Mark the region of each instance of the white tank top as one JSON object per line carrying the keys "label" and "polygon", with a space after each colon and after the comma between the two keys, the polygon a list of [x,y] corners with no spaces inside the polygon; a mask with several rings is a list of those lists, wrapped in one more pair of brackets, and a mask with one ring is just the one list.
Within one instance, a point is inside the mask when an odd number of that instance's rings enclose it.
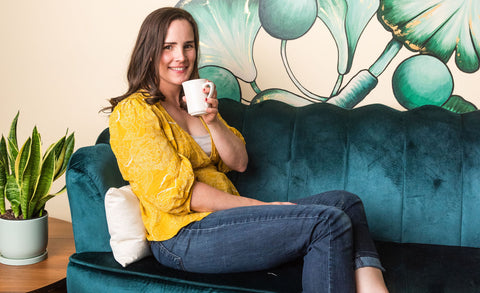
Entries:
{"label": "white tank top", "polygon": [[206,154],[209,156],[211,155],[211,150],[212,148],[210,136],[208,133],[207,135],[199,136],[192,136],[193,138]]}

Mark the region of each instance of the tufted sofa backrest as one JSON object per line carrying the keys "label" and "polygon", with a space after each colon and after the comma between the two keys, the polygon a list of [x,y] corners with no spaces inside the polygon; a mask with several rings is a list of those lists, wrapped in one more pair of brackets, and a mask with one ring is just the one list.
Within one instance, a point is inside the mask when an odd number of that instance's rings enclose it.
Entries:
{"label": "tufted sofa backrest", "polygon": [[275,101],[268,101],[248,107],[232,101],[223,101],[220,110],[224,118],[241,131],[245,137],[250,158],[247,172],[231,176],[241,194],[268,201],[291,200],[328,190],[341,189],[358,194],[363,199],[373,237],[377,240],[480,247],[480,149],[480,110],[461,115],[433,106],[424,107],[409,111],[398,111],[379,104],[348,110],[328,104],[316,104],[299,108]]}
{"label": "tufted sofa backrest", "polygon": [[[401,112],[382,105],[374,105],[348,110],[328,104],[313,104],[299,109],[277,101],[268,101],[249,106],[227,99],[222,99],[219,108],[224,120],[242,132],[246,140],[250,159],[247,171],[243,173],[231,173],[230,177],[242,195],[269,201],[291,200],[328,190],[342,189],[358,194],[364,202],[370,228],[375,240],[480,247],[480,122],[480,111],[460,115],[432,106]],[[66,179],[77,252],[90,251],[110,251],[109,239],[104,208],[104,197],[108,188],[128,184],[122,179],[114,156],[108,143],[109,136],[107,128],[98,138],[96,145],[78,149],[71,158],[67,171]]]}

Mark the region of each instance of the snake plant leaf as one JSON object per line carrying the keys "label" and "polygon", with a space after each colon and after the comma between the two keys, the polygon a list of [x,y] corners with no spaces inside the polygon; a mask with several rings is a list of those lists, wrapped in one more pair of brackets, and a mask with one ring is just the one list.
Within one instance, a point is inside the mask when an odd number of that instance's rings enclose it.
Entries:
{"label": "snake plant leaf", "polygon": [[[6,175],[6,168],[3,162],[1,160],[0,163],[0,213],[1,215],[5,214],[6,210],[5,201],[5,194],[6,180],[7,182]],[[2,140],[4,140],[3,138],[2,136]]]}
{"label": "snake plant leaf", "polygon": [[41,138],[40,134],[35,126],[32,132],[32,136],[26,140],[19,151],[16,135],[17,123],[19,114],[17,113],[10,128],[10,132],[7,139],[2,135],[0,142],[0,213],[5,213],[5,198],[9,201],[15,217],[19,218],[20,214],[25,219],[29,219],[43,214],[45,203],[52,197],[48,194],[56,175],[59,176],[64,173],[69,160],[73,152],[74,144],[74,134],[68,135],[68,129],[64,136],[58,141],[50,146],[44,156],[42,156],[41,145]]}
{"label": "snake plant leaf", "polygon": [[20,188],[14,175],[10,174],[7,177],[5,193],[7,198],[10,202],[11,208],[16,218],[20,215]]}
{"label": "snake plant leaf", "polygon": [[29,186],[28,191],[29,196],[32,197],[35,191],[40,175],[42,159],[41,156],[41,142],[40,135],[36,127],[33,128],[32,135],[31,157],[30,159],[28,169],[29,169],[31,178]]}
{"label": "snake plant leaf", "polygon": [[177,2],[176,7],[182,8],[190,12],[197,22],[199,28],[201,57],[199,61],[199,67],[210,66],[208,65],[219,66],[228,69],[236,76],[246,82],[253,82],[256,78],[257,73],[253,59],[253,45],[261,25],[258,15],[259,4],[259,0],[228,1],[222,0],[201,0],[197,1],[185,0]]}
{"label": "snake plant leaf", "polygon": [[17,124],[19,115],[19,111],[18,111],[12,122],[7,140],[9,153],[8,151],[8,154],[10,163],[11,173],[15,173],[15,164],[16,158],[18,154],[17,130]]}
{"label": "snake plant leaf", "polygon": [[47,195],[42,198],[37,202],[35,207],[33,211],[33,215],[35,215],[42,216],[41,212],[42,213],[45,207],[46,202],[54,197],[56,195]]}
{"label": "snake plant leaf", "polygon": [[8,156],[6,142],[5,138],[2,134],[2,137],[0,141],[0,163],[4,163],[2,164],[7,168],[4,172],[8,172]]}
{"label": "snake plant leaf", "polygon": [[17,182],[18,182],[20,186],[23,179],[23,175],[27,165],[30,157],[31,147],[31,138],[28,138],[20,150],[17,156],[17,158],[15,162],[15,174],[17,174]]}
{"label": "snake plant leaf", "polygon": [[42,158],[42,160],[45,160],[47,156],[54,148],[54,147],[58,144],[54,143],[50,145],[45,152]]}
{"label": "snake plant leaf", "polygon": [[41,161],[41,144],[39,134],[35,126],[32,133],[31,145],[30,150],[30,158],[24,172],[21,186],[21,205],[22,213],[25,218],[29,218],[28,212],[31,199],[33,197],[40,173]]}
{"label": "snake plant leaf", "polygon": [[74,133],[71,134],[71,135],[67,137],[66,142],[64,146],[65,151],[64,152],[64,158],[62,162],[61,167],[57,173],[56,174],[54,180],[58,179],[59,177],[65,173],[68,163],[69,160],[72,154],[73,154],[75,141],[74,137]]}
{"label": "snake plant leaf", "polygon": [[30,198],[28,193],[30,182],[31,176],[31,172],[27,167],[29,163],[30,159],[31,149],[31,138],[28,138],[20,150],[18,154],[17,159],[15,165],[15,169],[16,179],[20,189],[20,205],[23,216],[27,215],[27,211],[28,203]]}
{"label": "snake plant leaf", "polygon": [[59,173],[61,168],[62,167],[65,155],[65,148],[66,136],[63,136],[60,140],[55,143],[53,147],[53,151],[55,155],[55,161],[56,161],[54,173],[54,180],[58,178],[59,176],[57,178],[57,173]]}
{"label": "snake plant leaf", "polygon": [[38,201],[46,195],[49,191],[54,180],[55,162],[55,153],[52,148],[47,154],[45,159],[42,163],[40,175],[37,186],[35,192],[30,201],[28,209],[28,218],[35,216],[34,211]]}
{"label": "snake plant leaf", "polygon": [[36,204],[36,206],[33,214],[41,216],[41,213],[45,207],[46,202],[56,196],[66,191],[66,185],[64,185],[59,191],[54,194],[52,194],[46,195],[39,200]]}
{"label": "snake plant leaf", "polygon": [[394,37],[411,50],[435,56],[446,64],[456,49],[455,59],[457,67],[463,72],[472,73],[478,70],[480,66],[480,1],[462,0],[426,0],[422,1],[410,0],[382,0],[378,14],[378,18],[387,30],[391,31]]}
{"label": "snake plant leaf", "polygon": [[[18,151],[17,132],[17,126],[19,115],[19,111],[18,111],[11,124],[9,133],[8,140],[14,149]],[[16,159],[16,156],[15,157]]]}
{"label": "snake plant leaf", "polygon": [[6,142],[4,137],[3,134],[0,140],[0,214],[4,214],[6,212],[5,199],[5,192],[7,177],[6,177],[9,171],[8,162],[8,155],[7,153]]}

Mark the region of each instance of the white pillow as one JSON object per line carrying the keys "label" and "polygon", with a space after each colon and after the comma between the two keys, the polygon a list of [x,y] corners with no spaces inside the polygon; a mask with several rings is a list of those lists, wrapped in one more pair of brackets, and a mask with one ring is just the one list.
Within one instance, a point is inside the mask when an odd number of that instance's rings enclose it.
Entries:
{"label": "white pillow", "polygon": [[115,260],[124,267],[151,254],[150,246],[146,238],[146,231],[141,217],[140,202],[131,189],[130,185],[119,188],[111,188],[106,192],[105,199],[105,206],[108,228],[110,236],[110,244]]}

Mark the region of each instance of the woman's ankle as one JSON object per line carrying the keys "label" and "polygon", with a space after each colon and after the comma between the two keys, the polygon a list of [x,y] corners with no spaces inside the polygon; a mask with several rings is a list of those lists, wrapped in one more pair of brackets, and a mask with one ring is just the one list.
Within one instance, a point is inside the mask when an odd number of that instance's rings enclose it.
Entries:
{"label": "woman's ankle", "polygon": [[372,267],[363,267],[355,270],[356,286],[356,293],[389,293],[385,283],[382,272],[380,269]]}

